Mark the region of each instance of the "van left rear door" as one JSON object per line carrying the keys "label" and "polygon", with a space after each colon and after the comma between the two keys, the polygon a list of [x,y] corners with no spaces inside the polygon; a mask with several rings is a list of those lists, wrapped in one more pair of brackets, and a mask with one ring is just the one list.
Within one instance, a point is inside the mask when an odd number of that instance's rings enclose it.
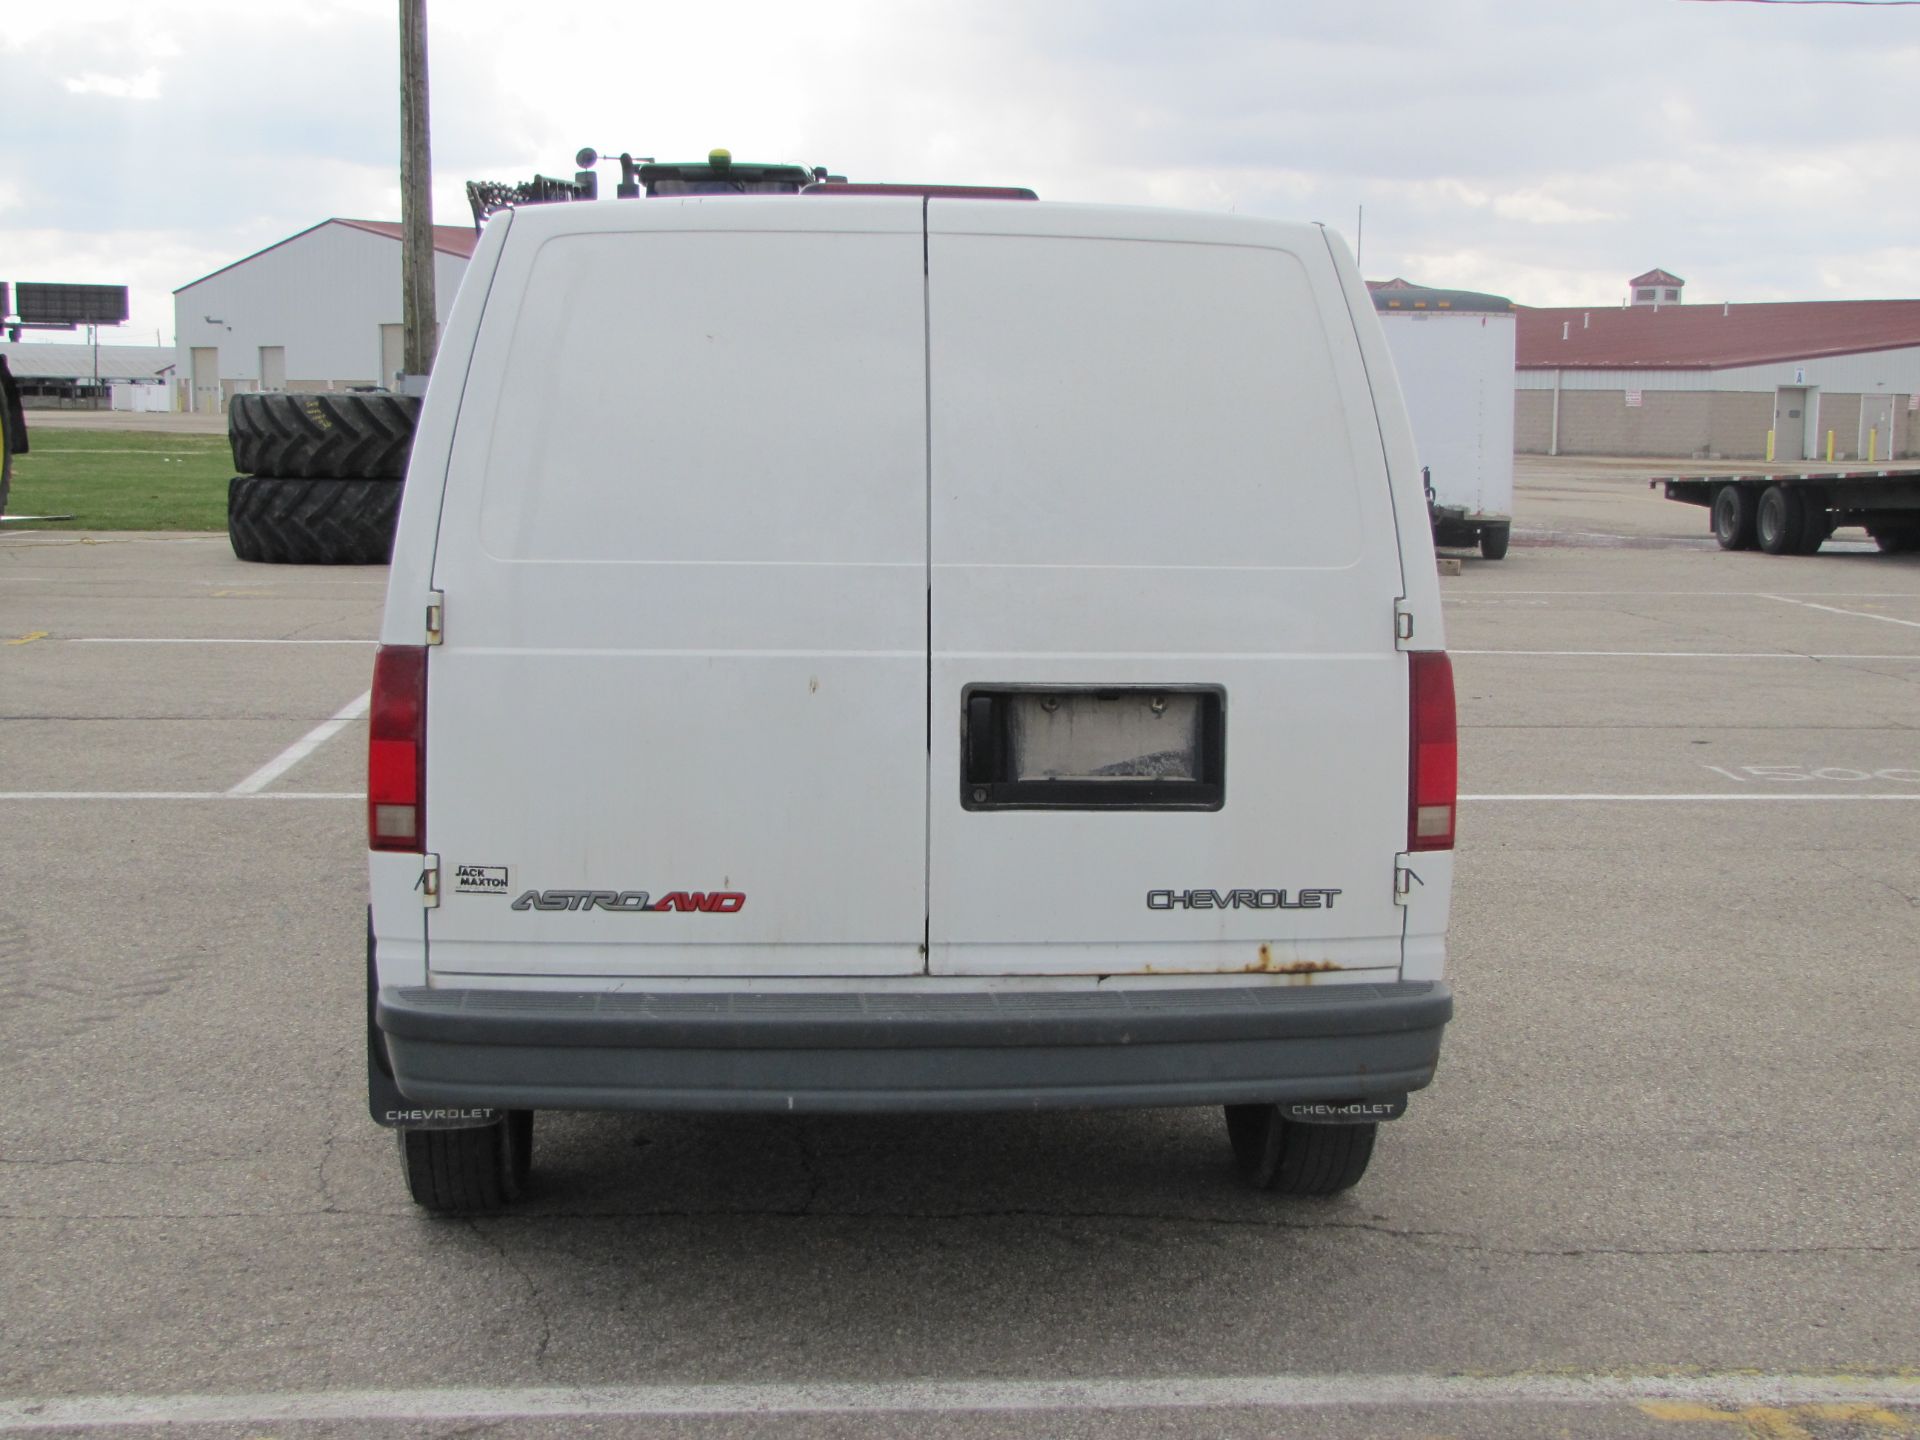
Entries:
{"label": "van left rear door", "polygon": [[644,977],[852,976],[916,972],[924,968],[927,577],[924,281],[919,202],[728,199],[538,208],[516,213],[479,334],[451,460],[433,575],[445,598],[444,642],[429,650],[426,846],[441,859],[441,900],[428,919],[429,973],[528,984]]}

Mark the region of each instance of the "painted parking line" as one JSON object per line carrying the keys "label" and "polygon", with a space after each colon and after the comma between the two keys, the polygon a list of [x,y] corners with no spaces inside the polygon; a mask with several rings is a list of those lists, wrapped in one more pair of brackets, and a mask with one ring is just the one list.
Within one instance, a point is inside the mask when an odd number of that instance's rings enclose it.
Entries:
{"label": "painted parking line", "polygon": [[369,639],[211,637],[65,637],[62,643],[77,644],[125,645],[236,645],[259,646],[370,646],[379,642]]}
{"label": "painted parking line", "polygon": [[1850,661],[1920,661],[1920,653],[1892,654],[1765,652],[1630,651],[1618,650],[1535,650],[1521,649],[1503,650],[1453,649],[1446,653],[1455,656],[1495,657],[1683,659]]}
{"label": "painted parking line", "polygon": [[1853,1417],[1904,1429],[1907,1420],[1887,1407],[1920,1405],[1920,1377],[1743,1373],[1680,1376],[1603,1374],[1476,1376],[1405,1374],[1334,1374],[1146,1379],[854,1382],[350,1390],[204,1395],[18,1398],[0,1401],[0,1432],[175,1425],[263,1425],[326,1422],[492,1422],[567,1419],[663,1420],[682,1417],[921,1416],[1225,1410],[1312,1411],[1361,1406],[1515,1408],[1530,1406],[1644,1406],[1709,1406],[1759,1413],[1782,1407],[1860,1407]]}
{"label": "painted parking line", "polygon": [[251,774],[236,784],[229,793],[238,796],[257,794],[298,764],[350,723],[366,715],[370,705],[370,691],[363,693]]}
{"label": "painted parking line", "polygon": [[1503,802],[1626,802],[1705,803],[1730,802],[1754,803],[1779,802],[1920,802],[1920,792],[1896,793],[1767,793],[1726,791],[1705,793],[1504,793],[1462,794],[1457,797],[1460,802],[1492,803]]}
{"label": "painted parking line", "polygon": [[1493,589],[1468,591],[1463,587],[1445,587],[1444,599],[1450,603],[1469,596],[1499,597],[1504,596],[1665,598],[1755,598],[1790,599],[1796,594],[1821,599],[1920,599],[1920,591],[1840,592],[1768,592],[1728,590],[1560,589]]}
{"label": "painted parking line", "polygon": [[1767,594],[1763,598],[1834,614],[1867,619],[1920,630],[1920,621],[1901,618],[1824,604],[1787,595]]}
{"label": "painted parking line", "polygon": [[85,802],[158,801],[364,801],[364,792],[292,792],[240,793],[233,791],[92,791],[22,791],[18,792],[0,792],[0,801]]}

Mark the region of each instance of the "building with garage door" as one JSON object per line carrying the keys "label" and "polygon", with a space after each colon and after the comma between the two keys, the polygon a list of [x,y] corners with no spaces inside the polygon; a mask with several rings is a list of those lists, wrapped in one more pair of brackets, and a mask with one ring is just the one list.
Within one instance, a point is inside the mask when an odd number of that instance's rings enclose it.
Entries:
{"label": "building with garage door", "polygon": [[[399,223],[332,218],[175,290],[178,372],[190,380],[193,409],[204,412],[221,411],[232,394],[248,391],[322,391],[391,384],[402,363],[402,228]],[[470,227],[435,226],[435,288],[437,319],[443,323],[478,236]]]}
{"label": "building with garage door", "polygon": [[1679,302],[1682,280],[1659,269],[1630,280],[1626,306],[1517,309],[1515,448],[1524,453],[1877,462],[1920,455],[1920,300],[1849,301],[1695,305]]}

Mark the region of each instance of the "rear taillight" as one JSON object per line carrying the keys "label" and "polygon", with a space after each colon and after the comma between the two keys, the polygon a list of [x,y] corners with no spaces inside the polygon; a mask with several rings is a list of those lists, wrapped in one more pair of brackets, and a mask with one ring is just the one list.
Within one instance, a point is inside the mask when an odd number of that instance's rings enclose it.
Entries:
{"label": "rear taillight", "polygon": [[376,851],[424,852],[425,758],[426,648],[421,646],[382,646],[376,652],[371,698],[367,793],[369,846]]}
{"label": "rear taillight", "polygon": [[1453,848],[1457,797],[1457,741],[1454,686],[1449,656],[1443,652],[1414,652],[1410,654],[1411,717],[1408,850],[1413,851],[1445,850]]}

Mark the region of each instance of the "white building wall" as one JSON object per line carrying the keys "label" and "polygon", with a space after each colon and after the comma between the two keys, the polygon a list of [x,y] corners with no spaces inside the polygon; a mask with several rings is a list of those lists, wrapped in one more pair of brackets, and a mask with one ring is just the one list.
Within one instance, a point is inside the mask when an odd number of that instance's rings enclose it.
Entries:
{"label": "white building wall", "polygon": [[[284,375],[290,387],[330,382],[336,385],[391,383],[380,375],[380,325],[402,322],[401,242],[331,220],[176,292],[176,343],[181,375],[188,376],[194,347],[217,347],[220,379],[228,392],[258,387],[261,347],[285,347]],[[443,324],[467,264],[464,257],[435,252],[436,313]]]}
{"label": "white building wall", "polygon": [[1728,391],[1770,394],[1781,386],[1805,385],[1837,393],[1920,395],[1920,346],[1719,369],[1526,369],[1515,372],[1517,390],[1553,390],[1557,374],[1563,390]]}

